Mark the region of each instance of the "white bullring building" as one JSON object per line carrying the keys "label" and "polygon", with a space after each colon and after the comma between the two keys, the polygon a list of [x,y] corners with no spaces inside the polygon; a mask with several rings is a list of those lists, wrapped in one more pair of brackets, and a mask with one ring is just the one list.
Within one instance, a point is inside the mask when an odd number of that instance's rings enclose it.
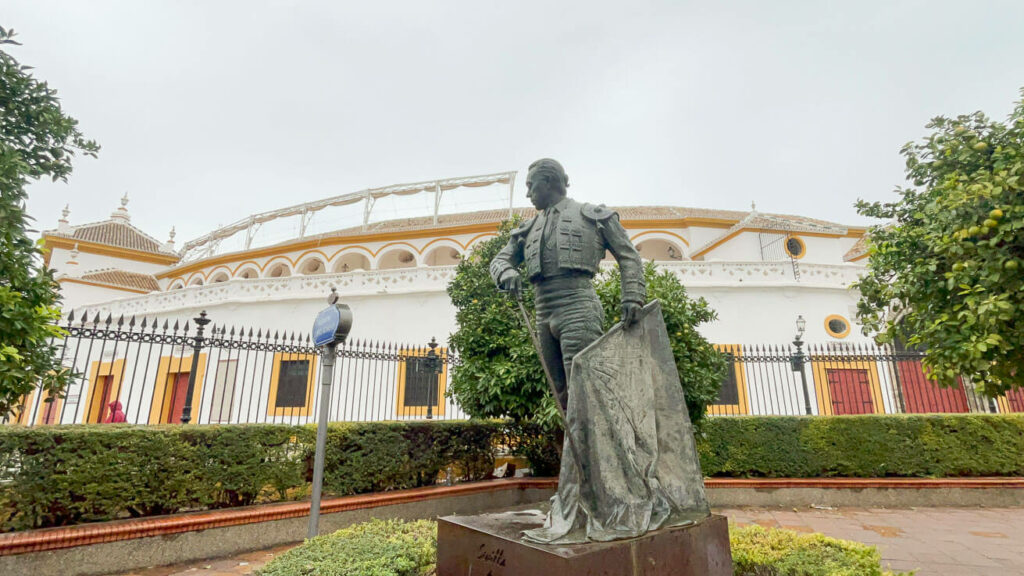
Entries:
{"label": "white bullring building", "polygon": [[[65,397],[50,405],[29,397],[18,422],[108,422],[121,401],[128,422],[161,423],[188,420],[187,397],[197,422],[307,421],[314,413],[318,362],[310,347],[284,348],[284,338],[303,340],[333,287],[354,313],[352,339],[391,350],[414,350],[436,337],[442,348],[455,327],[455,311],[445,291],[459,263],[477,244],[495,236],[501,222],[513,215],[532,216],[533,209],[514,207],[514,171],[370,189],[248,216],[175,248],[173,236],[163,243],[130,224],[126,198],[107,221],[84,224],[69,223],[67,209],[57,228],[43,233],[47,259],[63,292],[65,314],[91,323],[68,331],[78,335],[63,346],[64,364],[79,375]],[[1024,398],[990,402],[962,390],[936,390],[925,378],[918,353],[874,349],[855,323],[856,291],[851,288],[866,264],[865,229],[798,216],[674,206],[614,206],[641,256],[678,276],[693,297],[706,297],[719,319],[699,330],[733,359],[712,414],[834,414],[1024,410]],[[360,389],[342,389],[332,419],[461,417],[461,411],[446,394],[446,375],[435,379],[413,358],[394,356],[389,367]],[[204,311],[223,340],[244,327],[247,343],[194,353],[177,328]],[[804,341],[814,344],[806,357],[788,345],[797,331],[798,317],[805,323]],[[262,350],[261,361],[233,350]],[[150,322],[146,337],[140,336],[142,318]]]}
{"label": "white bullring building", "polygon": [[[204,309],[216,323],[308,332],[313,318],[333,286],[354,312],[353,337],[391,341],[424,342],[435,336],[442,343],[455,328],[454,311],[445,291],[459,260],[479,242],[494,236],[499,223],[514,213],[530,217],[534,209],[513,207],[514,172],[376,188],[248,216],[175,249],[173,238],[163,243],[131,224],[125,201],[106,221],[73,226],[64,215],[56,229],[43,232],[48,264],[54,268],[63,293],[65,312],[88,310],[105,314],[190,319]],[[710,341],[721,344],[785,342],[793,338],[795,321],[800,314],[807,320],[806,340],[814,342],[863,340],[853,318],[857,294],[848,288],[863,268],[865,228],[796,216],[675,206],[614,206],[642,257],[674,272],[694,296],[704,296],[718,313],[719,321],[701,328]],[[320,217],[334,211],[351,217],[348,226],[319,232],[316,225],[346,220]],[[468,211],[482,198],[490,203],[490,209]],[[400,208],[388,212],[381,206],[390,201]]]}

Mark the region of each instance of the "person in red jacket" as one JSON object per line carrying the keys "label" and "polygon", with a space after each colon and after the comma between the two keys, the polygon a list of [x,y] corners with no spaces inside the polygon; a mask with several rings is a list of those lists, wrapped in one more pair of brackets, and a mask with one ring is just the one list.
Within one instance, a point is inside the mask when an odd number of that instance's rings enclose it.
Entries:
{"label": "person in red jacket", "polygon": [[109,404],[110,409],[110,413],[103,422],[106,423],[122,423],[126,422],[126,417],[123,411],[121,401],[114,401]]}

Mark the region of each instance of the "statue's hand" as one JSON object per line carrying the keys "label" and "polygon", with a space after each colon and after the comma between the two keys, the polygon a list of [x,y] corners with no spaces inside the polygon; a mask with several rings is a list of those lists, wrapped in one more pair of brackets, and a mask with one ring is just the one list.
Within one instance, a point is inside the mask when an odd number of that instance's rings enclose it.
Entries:
{"label": "statue's hand", "polygon": [[639,304],[632,302],[624,302],[622,305],[622,323],[625,328],[629,328],[635,324],[639,320],[641,308]]}
{"label": "statue's hand", "polygon": [[521,293],[523,287],[521,275],[514,269],[508,269],[502,273],[499,279],[499,288],[503,291],[511,292],[514,297]]}

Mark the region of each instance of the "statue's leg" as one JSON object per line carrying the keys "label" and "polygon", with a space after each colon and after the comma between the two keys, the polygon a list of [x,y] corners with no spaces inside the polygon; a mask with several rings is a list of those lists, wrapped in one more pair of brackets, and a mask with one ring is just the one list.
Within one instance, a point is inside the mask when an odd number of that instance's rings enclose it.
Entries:
{"label": "statue's leg", "polygon": [[590,295],[578,294],[566,299],[566,306],[559,311],[556,327],[561,346],[561,354],[563,361],[563,370],[567,380],[570,375],[573,357],[603,335],[602,326],[604,318],[604,312],[599,300],[591,291]]}
{"label": "statue's leg", "polygon": [[562,350],[559,342],[552,330],[552,325],[550,321],[542,320],[538,322],[538,334],[541,350],[542,360],[550,371],[554,386],[557,393],[557,398],[563,409],[567,407],[567,379],[562,356]]}

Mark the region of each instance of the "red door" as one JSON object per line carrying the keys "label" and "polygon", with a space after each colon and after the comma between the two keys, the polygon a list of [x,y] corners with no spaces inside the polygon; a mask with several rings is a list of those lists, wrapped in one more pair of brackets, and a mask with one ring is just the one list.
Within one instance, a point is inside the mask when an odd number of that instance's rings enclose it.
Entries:
{"label": "red door", "polygon": [[113,382],[114,375],[99,376],[97,383],[97,388],[98,392],[94,392],[93,401],[93,405],[89,411],[94,416],[88,421],[92,423],[102,423],[106,418],[110,411],[109,405]]}
{"label": "red door", "polygon": [[969,411],[967,401],[962,382],[959,378],[956,387],[950,388],[942,387],[927,378],[919,360],[902,360],[897,362],[897,369],[904,400],[905,409],[907,413],[965,413]]}
{"label": "red door", "polygon": [[167,423],[180,423],[186,398],[189,377],[189,373],[177,373],[174,380],[169,405],[168,418]]}
{"label": "red door", "polygon": [[42,423],[48,425],[54,424],[59,413],[56,400],[53,401],[43,402],[43,416]]}
{"label": "red door", "polygon": [[1016,388],[1006,394],[1007,401],[1011,412],[1024,412],[1024,389]]}
{"label": "red door", "polygon": [[827,377],[833,410],[833,414],[870,414],[875,412],[871,395],[867,369],[826,369]]}

